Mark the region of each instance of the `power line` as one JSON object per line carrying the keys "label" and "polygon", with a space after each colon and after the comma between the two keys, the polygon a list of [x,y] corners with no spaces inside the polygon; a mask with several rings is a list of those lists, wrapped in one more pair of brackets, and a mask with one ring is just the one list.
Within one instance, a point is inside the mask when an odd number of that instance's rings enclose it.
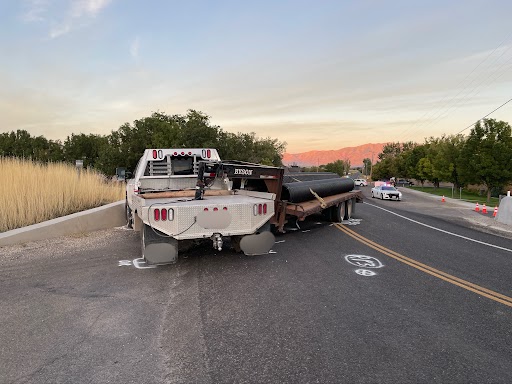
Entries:
{"label": "power line", "polygon": [[[443,104],[450,96],[446,96],[437,104],[440,107],[434,107],[434,109],[424,113],[420,118],[413,123],[413,126],[405,130],[406,131],[415,127],[419,123],[418,129],[428,120],[428,116],[434,112],[434,115],[436,115],[447,105],[441,106],[442,102]],[[496,52],[510,36],[509,34],[505,39],[480,62],[477,66],[472,69],[470,73],[465,76],[455,87],[456,88],[464,83],[474,72]],[[471,84],[476,80],[478,76],[472,80],[458,92],[455,96],[451,97],[447,104],[451,103],[455,98],[459,95]],[[507,51],[512,47],[510,47],[502,53],[499,57],[494,59],[491,63],[488,68]]]}
{"label": "power line", "polygon": [[501,108],[507,104],[512,101],[512,98],[510,99],[495,109],[486,115],[476,121],[472,124],[458,132],[457,134],[459,134],[475,125],[478,121],[483,119],[490,115]]}
{"label": "power line", "polygon": [[[483,83],[481,82],[476,86],[460,100],[455,102],[455,105],[450,106],[451,103],[473,83],[478,79],[479,75],[477,75],[454,96],[449,99],[447,103],[445,103],[449,96],[444,97],[436,106],[428,112],[425,113],[409,127],[402,131],[401,135],[405,136],[407,132],[411,133],[420,129],[424,129],[437,121],[445,115],[458,104],[466,98],[477,88]],[[479,62],[477,66],[472,69],[470,73],[465,76],[463,80],[459,82],[455,88],[462,84],[485,62],[507,41],[512,34],[512,33],[506,36],[497,47],[488,54],[483,60]],[[506,53],[512,46],[509,46],[497,57],[488,65],[487,69],[490,69],[494,63]],[[494,71],[490,76],[496,73],[505,64],[502,64],[499,68]],[[429,121],[430,114],[435,119]]]}
{"label": "power line", "polygon": [[[508,67],[506,71],[499,73],[497,72],[512,61],[512,59],[503,63],[495,70],[486,77],[482,79],[483,80],[470,90],[459,100],[455,102],[452,106],[448,108],[433,120],[427,123],[421,128],[425,129],[433,125],[436,125],[439,120],[447,116],[450,112],[458,109],[463,106],[465,102],[469,101],[475,97],[481,92],[489,87],[504,74],[510,69]],[[486,85],[479,90],[478,88],[482,86],[484,84]],[[486,83],[490,78],[492,78],[490,81]]]}

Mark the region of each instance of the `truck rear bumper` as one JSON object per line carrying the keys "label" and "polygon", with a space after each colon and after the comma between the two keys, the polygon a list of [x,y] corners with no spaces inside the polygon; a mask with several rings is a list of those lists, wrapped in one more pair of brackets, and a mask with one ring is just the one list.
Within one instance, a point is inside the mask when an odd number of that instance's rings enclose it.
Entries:
{"label": "truck rear bumper", "polygon": [[[224,236],[243,235],[252,234],[269,221],[274,214],[274,200],[243,195],[231,195],[229,196],[218,196],[206,197],[202,200],[195,200],[189,199],[178,201],[169,202],[169,199],[148,199],[140,212],[142,220],[148,225],[178,240],[202,238],[208,238],[215,234],[220,234]],[[155,210],[159,210],[160,214],[155,214]],[[162,210],[167,211],[162,216]]]}

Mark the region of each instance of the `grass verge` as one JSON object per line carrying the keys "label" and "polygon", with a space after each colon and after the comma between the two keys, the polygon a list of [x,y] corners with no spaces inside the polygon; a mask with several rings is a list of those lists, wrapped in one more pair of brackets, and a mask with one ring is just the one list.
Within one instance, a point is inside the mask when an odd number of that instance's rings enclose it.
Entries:
{"label": "grass verge", "polygon": [[2,178],[0,185],[0,232],[11,230],[96,207],[123,199],[125,195],[123,183],[109,181],[101,174],[95,171],[83,170],[79,176],[74,166],[63,163],[56,163],[42,164],[23,159],[9,158],[0,157],[0,174]]}
{"label": "grass verge", "polygon": [[[477,201],[480,205],[484,203],[491,207],[497,206],[499,203],[499,199],[491,196],[491,202],[487,203],[487,196],[481,196],[477,193],[471,192],[463,189],[461,196],[458,190],[454,190],[453,193],[454,193],[453,198],[458,199],[465,201],[477,203]],[[436,195],[441,196],[452,198],[452,189],[448,187],[441,187],[437,188],[431,187],[426,187],[414,186],[409,188],[420,191]]]}

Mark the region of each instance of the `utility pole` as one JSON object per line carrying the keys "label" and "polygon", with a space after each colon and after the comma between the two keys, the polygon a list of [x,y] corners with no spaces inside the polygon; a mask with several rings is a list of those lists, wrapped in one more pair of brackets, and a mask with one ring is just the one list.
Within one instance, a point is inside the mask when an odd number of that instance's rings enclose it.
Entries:
{"label": "utility pole", "polygon": [[370,153],[372,154],[370,166],[370,180],[372,180],[373,161],[374,159],[374,151],[368,150],[364,153]]}
{"label": "utility pole", "polygon": [[373,162],[373,159],[374,153],[372,150],[371,154],[372,152],[372,157],[370,167],[370,180],[374,180],[372,178]]}

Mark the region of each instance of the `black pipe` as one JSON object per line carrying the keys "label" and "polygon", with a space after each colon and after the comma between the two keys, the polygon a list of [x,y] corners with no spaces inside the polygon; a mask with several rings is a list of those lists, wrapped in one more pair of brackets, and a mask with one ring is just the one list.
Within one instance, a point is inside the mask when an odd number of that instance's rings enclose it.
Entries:
{"label": "black pipe", "polygon": [[320,180],[336,178],[341,178],[338,174],[330,172],[295,172],[291,173],[285,173],[283,181],[285,183],[300,182],[316,180]]}
{"label": "black pipe", "polygon": [[311,181],[287,183],[283,184],[281,199],[294,203],[299,203],[310,200],[315,199],[315,196],[311,193],[310,189],[312,190],[321,197],[329,196],[344,193],[353,190],[355,185],[353,179],[349,178],[332,178],[334,179],[317,180]]}

